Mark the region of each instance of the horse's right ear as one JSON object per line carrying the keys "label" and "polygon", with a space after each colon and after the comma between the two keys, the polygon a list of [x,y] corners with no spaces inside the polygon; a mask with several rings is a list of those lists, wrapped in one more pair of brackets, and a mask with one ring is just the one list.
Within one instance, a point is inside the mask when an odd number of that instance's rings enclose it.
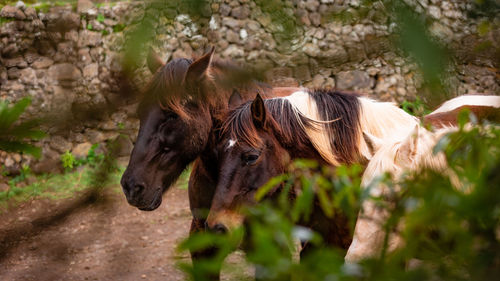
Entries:
{"label": "horse's right ear", "polygon": [[243,102],[243,100],[238,90],[234,89],[233,90],[232,94],[230,97],[228,103],[228,107],[231,109],[235,108],[242,104]]}
{"label": "horse's right ear", "polygon": [[383,143],[381,139],[366,132],[363,132],[363,137],[368,148],[370,154],[368,159],[371,159],[380,148],[380,146],[381,148]]}
{"label": "horse's right ear", "polygon": [[147,65],[152,74],[156,73],[157,70],[165,64],[163,62],[157,53],[151,48],[150,48],[147,59]]}
{"label": "horse's right ear", "polygon": [[403,140],[400,148],[398,152],[398,157],[400,160],[407,161],[411,163],[415,160],[417,153],[418,146],[419,132],[419,127],[417,124],[415,127],[409,135]]}
{"label": "horse's right ear", "polygon": [[262,129],[266,129],[266,110],[263,99],[261,98],[260,94],[257,94],[256,98],[254,100],[251,105],[251,110],[252,118],[254,125],[258,128]]}
{"label": "horse's right ear", "polygon": [[185,81],[196,82],[200,80],[206,73],[209,68],[214,54],[215,48],[213,47],[212,46],[211,50],[198,59],[196,60],[192,63],[191,64],[188,69],[185,77]]}

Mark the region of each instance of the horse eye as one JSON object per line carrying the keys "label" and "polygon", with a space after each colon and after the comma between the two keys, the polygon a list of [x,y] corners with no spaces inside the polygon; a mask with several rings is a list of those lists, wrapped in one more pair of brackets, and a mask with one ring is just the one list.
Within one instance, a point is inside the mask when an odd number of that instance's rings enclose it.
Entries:
{"label": "horse eye", "polygon": [[258,159],[260,155],[256,154],[246,154],[248,155],[243,155],[243,161],[244,161],[246,165],[251,165],[255,164]]}
{"label": "horse eye", "polygon": [[179,116],[175,113],[170,111],[165,113],[165,117],[166,121],[171,120],[177,119],[178,117]]}

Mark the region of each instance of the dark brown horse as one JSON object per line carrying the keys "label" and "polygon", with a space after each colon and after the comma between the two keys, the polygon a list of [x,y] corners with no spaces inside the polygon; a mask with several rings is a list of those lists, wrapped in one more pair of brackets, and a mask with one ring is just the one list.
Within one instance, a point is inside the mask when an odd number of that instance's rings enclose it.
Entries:
{"label": "dark brown horse", "polygon": [[[128,203],[142,210],[150,211],[159,207],[162,201],[162,194],[167,191],[186,167],[194,161],[189,184],[189,200],[193,219],[191,227],[192,232],[204,230],[206,217],[209,209],[218,179],[216,142],[217,130],[221,123],[221,117],[230,104],[238,105],[239,103],[254,97],[256,91],[267,97],[286,94],[297,89],[289,88],[271,88],[247,78],[249,72],[230,64],[212,59],[213,54],[213,50],[194,61],[187,59],[176,59],[164,65],[153,53],[148,58],[148,65],[154,75],[147,87],[138,109],[140,120],[140,129],[128,166],[120,181]],[[193,260],[198,255],[193,252]]]}
{"label": "dark brown horse", "polygon": [[[378,102],[351,94],[331,91],[317,91],[302,90],[284,98],[276,98],[264,100],[258,95],[255,99],[230,112],[223,126],[222,137],[218,147],[220,162],[218,184],[208,219],[208,226],[219,231],[224,231],[242,223],[243,218],[239,211],[240,206],[255,204],[254,196],[257,189],[273,177],[285,172],[291,159],[302,158],[314,159],[323,164],[336,166],[340,164],[365,163],[369,155],[369,143],[365,142],[361,136],[363,131],[378,135],[381,139],[402,137],[418,124],[417,120],[392,104]],[[327,219],[318,208],[313,214],[310,221],[307,225],[320,233],[327,243],[346,249],[350,244],[351,236],[346,217],[338,214],[334,219]]]}

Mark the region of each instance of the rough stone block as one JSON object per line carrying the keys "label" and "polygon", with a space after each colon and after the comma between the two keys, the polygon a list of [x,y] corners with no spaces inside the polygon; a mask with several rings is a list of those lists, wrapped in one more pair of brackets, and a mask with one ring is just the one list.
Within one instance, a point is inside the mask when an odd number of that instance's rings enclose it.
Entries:
{"label": "rough stone block", "polygon": [[26,19],[26,15],[18,8],[13,6],[9,6],[7,5],[2,8],[0,12],[0,17],[9,18],[14,18],[18,20],[22,20]]}
{"label": "rough stone block", "polygon": [[344,90],[353,90],[366,88],[370,88],[373,84],[373,82],[368,73],[358,70],[351,71],[345,71],[337,73],[336,78],[336,84],[339,89]]}
{"label": "rough stone block", "polygon": [[81,30],[79,34],[78,47],[82,48],[83,47],[89,46],[91,47],[100,45],[102,41],[102,37],[101,33],[87,30]]}
{"label": "rough stone block", "polygon": [[84,67],[83,72],[83,77],[87,79],[91,79],[97,76],[99,72],[98,71],[99,66],[98,65],[97,63],[93,63]]}

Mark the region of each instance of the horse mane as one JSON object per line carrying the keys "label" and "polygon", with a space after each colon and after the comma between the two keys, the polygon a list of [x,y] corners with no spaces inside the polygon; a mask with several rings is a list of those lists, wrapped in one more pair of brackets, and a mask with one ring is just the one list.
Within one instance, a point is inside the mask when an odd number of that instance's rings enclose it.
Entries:
{"label": "horse mane", "polygon": [[[307,149],[313,146],[323,159],[333,165],[340,165],[340,163],[352,163],[358,160],[359,153],[358,146],[358,141],[360,137],[360,104],[356,95],[343,93],[335,91],[317,90],[304,90],[282,98],[275,98],[264,100],[266,109],[270,116],[266,121],[284,148],[300,150]],[[244,142],[256,148],[262,145],[257,130],[253,124],[250,106],[251,102],[247,102],[238,108],[230,112],[223,125],[222,134],[229,134],[231,138]]]}
{"label": "horse mane", "polygon": [[244,90],[252,86],[261,89],[268,87],[263,84],[255,83],[255,76],[249,75],[252,72],[229,61],[223,60],[213,59],[208,70],[206,75],[197,83],[193,85],[186,85],[188,92],[183,84],[186,74],[193,60],[185,58],[179,58],[171,61],[160,68],[153,76],[150,82],[146,85],[143,98],[139,105],[138,110],[139,115],[146,110],[153,104],[159,104],[162,109],[167,109],[171,110],[183,118],[189,118],[190,114],[188,104],[202,104],[217,108],[226,106],[223,102],[227,101],[234,87]]}

